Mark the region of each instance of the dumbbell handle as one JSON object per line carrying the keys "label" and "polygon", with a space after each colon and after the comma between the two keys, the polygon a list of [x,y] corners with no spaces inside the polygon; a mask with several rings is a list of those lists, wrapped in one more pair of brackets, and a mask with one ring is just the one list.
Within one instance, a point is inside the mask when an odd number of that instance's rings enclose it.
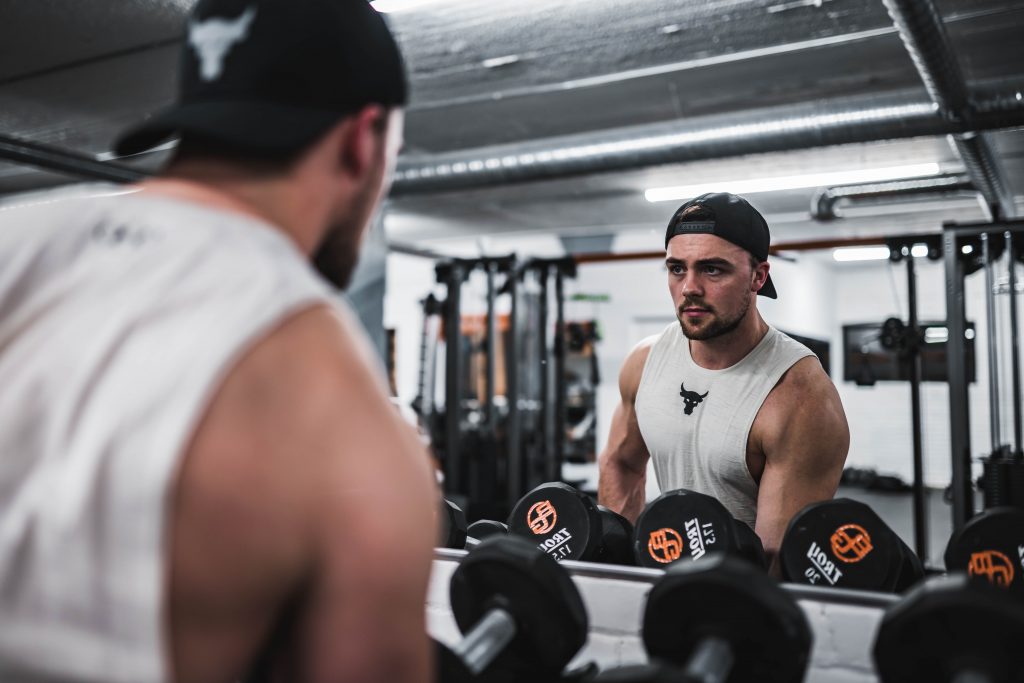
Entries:
{"label": "dumbbell handle", "polygon": [[491,608],[452,649],[474,676],[478,675],[490,665],[516,635],[517,627],[515,620],[509,612],[499,608]]}
{"label": "dumbbell handle", "polygon": [[686,680],[698,683],[725,683],[732,669],[735,659],[732,646],[725,640],[714,637],[709,637],[700,641],[687,663],[685,671]]}
{"label": "dumbbell handle", "polygon": [[965,669],[957,672],[950,683],[991,683],[991,678],[987,675],[974,669]]}

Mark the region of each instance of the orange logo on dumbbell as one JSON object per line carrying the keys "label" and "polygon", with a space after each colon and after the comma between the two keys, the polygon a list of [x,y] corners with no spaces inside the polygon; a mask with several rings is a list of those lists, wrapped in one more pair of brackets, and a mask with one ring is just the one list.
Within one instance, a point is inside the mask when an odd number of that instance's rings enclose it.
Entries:
{"label": "orange logo on dumbbell", "polygon": [[1007,555],[995,550],[972,553],[968,566],[968,572],[970,576],[982,576],[995,585],[1002,587],[1009,587],[1014,577],[1014,567]]}
{"label": "orange logo on dumbbell", "polygon": [[671,528],[662,528],[650,533],[648,544],[648,550],[651,557],[659,563],[670,563],[680,558],[684,547],[683,541],[678,532]]}
{"label": "orange logo on dumbbell", "polygon": [[841,561],[848,563],[855,563],[864,559],[873,549],[870,536],[864,528],[855,524],[848,524],[840,527],[832,535],[830,541],[833,554]]}
{"label": "orange logo on dumbbell", "polygon": [[530,507],[527,514],[527,523],[530,529],[534,534],[539,535],[547,533],[554,527],[557,519],[557,513],[550,501],[547,500],[536,503]]}

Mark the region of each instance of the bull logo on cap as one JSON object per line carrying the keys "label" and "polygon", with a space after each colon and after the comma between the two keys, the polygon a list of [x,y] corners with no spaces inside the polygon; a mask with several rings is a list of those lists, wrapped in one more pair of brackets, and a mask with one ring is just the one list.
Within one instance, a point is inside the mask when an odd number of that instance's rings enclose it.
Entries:
{"label": "bull logo on cap", "polygon": [[685,406],[684,411],[686,415],[691,415],[695,407],[702,402],[709,392],[706,392],[702,395],[685,389],[685,383],[681,383],[681,387],[680,396],[683,398]]}
{"label": "bull logo on cap", "polygon": [[220,77],[225,57],[232,47],[246,38],[251,24],[256,14],[255,8],[249,7],[237,19],[211,18],[205,21],[190,24],[188,42],[195,49],[200,61],[200,74],[203,81],[213,81]]}

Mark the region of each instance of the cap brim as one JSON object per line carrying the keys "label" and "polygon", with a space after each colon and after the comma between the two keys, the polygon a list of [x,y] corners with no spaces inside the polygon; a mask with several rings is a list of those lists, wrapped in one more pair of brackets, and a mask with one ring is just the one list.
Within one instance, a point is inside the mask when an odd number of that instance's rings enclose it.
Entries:
{"label": "cap brim", "polygon": [[286,152],[300,149],[312,142],[330,126],[346,116],[346,112],[305,109],[268,103],[248,102],[197,102],[171,108],[127,131],[115,142],[114,151],[119,156],[127,156],[147,151],[183,133],[192,133],[234,146],[272,152]]}
{"label": "cap brim", "polygon": [[777,292],[774,285],[770,274],[769,274],[764,284],[758,293],[759,295],[774,299],[778,298]]}

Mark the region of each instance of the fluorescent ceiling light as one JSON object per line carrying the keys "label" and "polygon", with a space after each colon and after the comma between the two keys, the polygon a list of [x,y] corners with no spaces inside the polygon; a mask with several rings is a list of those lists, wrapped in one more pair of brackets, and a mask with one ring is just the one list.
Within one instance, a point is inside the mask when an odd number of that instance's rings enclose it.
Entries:
{"label": "fluorescent ceiling light", "polygon": [[911,255],[918,258],[928,256],[928,249],[927,245],[923,244],[917,244],[912,247],[911,251]]}
{"label": "fluorescent ceiling light", "polygon": [[378,12],[387,13],[399,12],[415,8],[427,4],[433,0],[374,0],[371,4]]}
{"label": "fluorescent ceiling light", "polygon": [[647,189],[644,197],[651,202],[686,200],[710,192],[728,192],[741,195],[777,191],[874,182],[939,175],[941,169],[939,163],[924,163],[909,165],[808,174],[707,183]]}
{"label": "fluorescent ceiling light", "polygon": [[885,260],[889,258],[890,251],[888,247],[883,246],[871,247],[854,247],[838,248],[833,251],[833,257],[835,261],[840,262],[867,261],[874,260]]}

